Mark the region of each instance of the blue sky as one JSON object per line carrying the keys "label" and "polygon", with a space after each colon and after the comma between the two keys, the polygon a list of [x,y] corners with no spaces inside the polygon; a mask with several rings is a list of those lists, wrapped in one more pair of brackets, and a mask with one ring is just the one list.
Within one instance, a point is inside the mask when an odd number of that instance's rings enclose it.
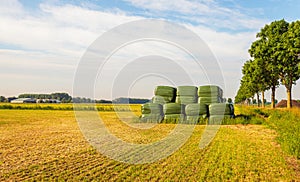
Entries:
{"label": "blue sky", "polygon": [[[224,76],[225,84],[225,97],[234,97],[238,88],[241,77],[241,66],[249,57],[247,51],[257,32],[266,24],[275,20],[284,19],[290,22],[299,19],[300,2],[296,0],[222,0],[173,0],[155,0],[151,1],[141,0],[113,0],[109,1],[99,0],[82,1],[78,0],[34,0],[30,1],[24,0],[0,0],[0,95],[9,96],[16,96],[21,93],[48,93],[58,91],[72,92],[73,81],[76,68],[82,56],[90,44],[105,32],[121,24],[135,20],[149,18],[166,20],[180,24],[192,30],[202,38],[210,48],[218,60]],[[139,85],[131,96],[150,98],[153,92],[142,90],[148,88]],[[281,86],[277,92],[277,99],[285,98],[285,88]],[[293,89],[293,97],[300,98],[300,87],[298,83]],[[104,92],[95,97],[108,99],[112,96]],[[266,99],[270,100],[269,92]],[[154,79],[152,84],[156,84]]]}

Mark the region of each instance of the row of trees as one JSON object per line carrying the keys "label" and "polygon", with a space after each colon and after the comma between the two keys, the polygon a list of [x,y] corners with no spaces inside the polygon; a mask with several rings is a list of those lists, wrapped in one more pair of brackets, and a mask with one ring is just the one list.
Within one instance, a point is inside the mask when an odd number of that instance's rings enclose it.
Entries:
{"label": "row of trees", "polygon": [[109,104],[113,102],[109,100],[94,100],[89,98],[81,97],[74,97],[72,101],[74,103],[104,103]]}
{"label": "row of trees", "polygon": [[142,104],[146,103],[150,101],[149,99],[145,99],[133,98],[129,98],[119,97],[121,98],[117,98],[112,101],[112,103],[127,104],[125,103],[136,104]]}
{"label": "row of trees", "polygon": [[[46,99],[44,100],[51,99],[55,99],[60,101],[63,103],[73,103],[71,102],[78,103],[123,103],[138,104],[142,104],[150,101],[148,100],[150,99],[131,98],[126,98],[120,97],[122,98],[117,98],[111,101],[112,100],[94,100],[89,98],[81,97],[76,97],[72,98],[68,93],[54,93],[50,94],[20,94],[18,97],[19,98],[23,98],[42,99]],[[17,97],[14,97],[5,98],[4,96],[0,96],[0,102],[9,102],[12,100],[17,99]]]}
{"label": "row of trees", "polygon": [[50,94],[21,94],[17,97],[20,98],[24,98],[41,99],[55,99],[60,101],[64,103],[70,103],[72,101],[72,97],[67,93],[52,93]]}
{"label": "row of trees", "polygon": [[10,102],[12,100],[17,99],[17,97],[9,97],[7,98],[3,96],[0,96],[0,102]]}
{"label": "row of trees", "polygon": [[[257,95],[257,100],[259,100],[259,92],[262,96],[262,100],[265,100],[264,96],[264,92],[271,89],[271,107],[275,108],[275,93],[276,89],[280,84],[285,86],[287,95],[287,107],[292,108],[292,87],[300,77],[300,21],[297,21],[289,23],[284,20],[275,21],[267,25],[265,25],[257,35],[257,40],[253,42],[248,52],[252,59],[248,60],[243,66],[242,70],[243,76],[240,85],[240,87],[235,98],[235,102],[238,103],[246,100],[249,98],[253,99],[255,94]],[[262,102],[262,106],[264,107],[264,102]]]}

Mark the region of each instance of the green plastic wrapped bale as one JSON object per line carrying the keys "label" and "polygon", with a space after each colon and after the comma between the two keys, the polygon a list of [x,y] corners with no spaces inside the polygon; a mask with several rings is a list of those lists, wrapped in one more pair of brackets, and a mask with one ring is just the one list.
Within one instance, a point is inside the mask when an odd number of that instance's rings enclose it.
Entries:
{"label": "green plastic wrapped bale", "polygon": [[183,114],[169,114],[164,116],[164,120],[161,122],[166,123],[175,123],[173,124],[178,123],[184,123],[185,121],[185,115]]}
{"label": "green plastic wrapped bale", "polygon": [[215,92],[210,92],[212,93],[203,93],[199,94],[199,97],[221,97],[223,96],[219,93]]}
{"label": "green plastic wrapped bale", "polygon": [[185,108],[184,105],[176,103],[166,103],[168,104],[164,104],[163,107],[163,112],[165,115],[172,114],[182,114],[186,113],[184,111]]}
{"label": "green plastic wrapped bale", "polygon": [[218,92],[221,90],[219,86],[213,85],[205,85],[203,86],[199,86],[198,91],[198,93],[202,93],[203,91],[203,93]]}
{"label": "green plastic wrapped bale", "polygon": [[200,103],[204,104],[209,105],[213,103],[220,103],[221,102],[221,98],[219,97],[199,97],[198,99],[198,103]]}
{"label": "green plastic wrapped bale", "polygon": [[186,116],[186,122],[188,123],[192,123],[190,124],[194,123],[196,124],[205,125],[207,122],[207,115],[201,115],[199,116]]}
{"label": "green plastic wrapped bale", "polygon": [[161,123],[163,119],[163,116],[159,114],[143,114],[140,119],[142,122],[158,123]]}
{"label": "green plastic wrapped bale", "polygon": [[159,96],[157,95],[161,96],[164,96],[171,97],[175,98],[176,94],[176,88],[168,86],[158,86],[155,88],[154,95]]}
{"label": "green plastic wrapped bale", "polygon": [[197,92],[198,88],[194,86],[178,86],[177,91],[177,96],[197,96]]}
{"label": "green plastic wrapped bale", "polygon": [[234,115],[234,106],[232,104],[224,103],[213,103],[215,104],[210,104],[209,107],[209,114],[212,115]]}
{"label": "green plastic wrapped bale", "polygon": [[197,103],[197,98],[199,97],[193,96],[177,96],[176,99],[176,103],[187,105],[188,104]]}
{"label": "green plastic wrapped bale", "polygon": [[174,102],[174,97],[172,96],[173,97],[161,96],[155,96],[152,98],[152,102],[155,103],[163,105],[166,103]]}
{"label": "green plastic wrapped bale", "polygon": [[155,103],[146,103],[141,106],[141,110],[142,114],[158,114],[162,115],[163,113],[163,109],[162,105]]}
{"label": "green plastic wrapped bale", "polygon": [[208,108],[206,104],[198,103],[194,104],[190,104],[186,105],[185,110],[185,112],[187,116],[192,116],[207,115],[208,113]]}
{"label": "green plastic wrapped bale", "polygon": [[198,91],[198,96],[201,97],[222,97],[223,95],[223,90],[219,87],[215,85],[207,85],[203,86],[199,86]]}
{"label": "green plastic wrapped bale", "polygon": [[210,115],[208,123],[210,125],[221,125],[223,123],[230,123],[226,121],[234,118],[234,115]]}

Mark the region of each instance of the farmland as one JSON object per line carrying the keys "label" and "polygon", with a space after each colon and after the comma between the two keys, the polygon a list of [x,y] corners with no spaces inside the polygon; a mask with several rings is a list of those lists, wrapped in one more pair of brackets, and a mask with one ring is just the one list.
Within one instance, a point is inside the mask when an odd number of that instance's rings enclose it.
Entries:
{"label": "farmland", "polygon": [[[61,181],[68,180],[76,181],[81,180],[112,181],[147,181],[151,180],[174,181],[238,181],[300,181],[299,162],[297,156],[300,149],[296,147],[299,141],[299,110],[284,111],[260,110],[253,108],[238,107],[236,111],[238,115],[248,116],[235,119],[235,125],[223,125],[220,129],[212,143],[205,149],[199,149],[199,141],[204,130],[205,125],[197,125],[192,135],[184,146],[170,156],[153,163],[136,165],[117,162],[101,154],[90,146],[81,133],[72,110],[63,108],[73,105],[47,105],[57,109],[33,109],[19,108],[27,105],[22,105],[18,108],[0,109],[0,181],[39,180],[57,180]],[[107,108],[99,111],[105,123],[112,133],[125,141],[136,143],[148,143],[159,140],[168,134],[174,128],[174,124],[160,124],[146,130],[142,129],[132,128],[124,124],[109,105],[97,105],[97,108]],[[125,114],[130,110],[138,115],[140,111],[140,105],[127,106],[123,105],[120,110]],[[294,128],[287,124],[288,119],[292,121]],[[29,104],[26,107],[38,107]]]}

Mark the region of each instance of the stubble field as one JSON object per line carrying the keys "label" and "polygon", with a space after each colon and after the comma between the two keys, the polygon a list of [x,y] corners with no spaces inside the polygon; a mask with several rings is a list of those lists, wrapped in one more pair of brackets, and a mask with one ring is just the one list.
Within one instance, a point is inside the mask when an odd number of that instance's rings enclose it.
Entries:
{"label": "stubble field", "polygon": [[[79,181],[150,181],[237,181],[300,181],[299,172],[299,160],[283,151],[276,139],[278,132],[263,125],[223,125],[210,145],[204,149],[199,149],[199,141],[204,130],[205,125],[197,125],[192,135],[184,146],[168,157],[153,163],[135,165],[114,161],[96,151],[84,138],[77,124],[73,111],[49,110],[29,110],[1,109],[0,114],[0,181],[40,180]],[[136,143],[147,143],[159,140],[168,134],[174,128],[174,124],[159,124],[149,130],[132,128],[120,121],[115,112],[108,111],[99,113],[112,133],[125,141]],[[131,106],[138,116],[140,106]]]}

